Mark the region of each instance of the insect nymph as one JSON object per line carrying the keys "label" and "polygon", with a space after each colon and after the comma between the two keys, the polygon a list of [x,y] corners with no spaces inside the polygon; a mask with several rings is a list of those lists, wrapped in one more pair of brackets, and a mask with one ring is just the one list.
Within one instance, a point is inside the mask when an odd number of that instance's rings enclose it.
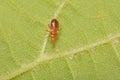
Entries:
{"label": "insect nymph", "polygon": [[54,18],[55,19],[52,19],[49,25],[50,32],[49,30],[50,33],[49,34],[53,43],[55,43],[57,36],[59,28],[59,24],[58,20]]}

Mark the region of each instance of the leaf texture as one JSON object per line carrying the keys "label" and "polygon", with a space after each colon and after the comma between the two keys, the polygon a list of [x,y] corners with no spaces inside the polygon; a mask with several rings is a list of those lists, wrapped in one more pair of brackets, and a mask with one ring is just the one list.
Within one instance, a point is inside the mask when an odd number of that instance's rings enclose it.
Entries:
{"label": "leaf texture", "polygon": [[[39,0],[0,0],[0,80],[120,80],[120,21],[120,1],[118,0],[43,0],[45,1]],[[60,28],[55,45],[54,47],[47,31],[46,33],[49,23],[52,18],[57,18],[60,24]]]}

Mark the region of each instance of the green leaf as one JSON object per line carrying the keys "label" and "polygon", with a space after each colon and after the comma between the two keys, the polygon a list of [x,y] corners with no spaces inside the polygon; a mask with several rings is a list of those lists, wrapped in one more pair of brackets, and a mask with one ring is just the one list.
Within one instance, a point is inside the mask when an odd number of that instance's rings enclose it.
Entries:
{"label": "green leaf", "polygon": [[[120,0],[0,0],[0,80],[120,80],[120,21]],[[60,26],[59,34],[57,35],[57,39],[54,46],[49,36],[49,32],[46,32],[49,23],[52,18],[57,18],[59,22]]]}

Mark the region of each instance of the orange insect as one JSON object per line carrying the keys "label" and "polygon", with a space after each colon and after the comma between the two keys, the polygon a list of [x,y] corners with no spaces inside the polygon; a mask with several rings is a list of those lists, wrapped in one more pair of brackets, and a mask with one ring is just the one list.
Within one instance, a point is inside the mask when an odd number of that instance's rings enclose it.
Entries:
{"label": "orange insect", "polygon": [[50,30],[49,33],[50,31],[50,36],[53,43],[55,43],[58,32],[59,28],[59,24],[58,20],[54,18],[55,19],[52,19],[49,25]]}

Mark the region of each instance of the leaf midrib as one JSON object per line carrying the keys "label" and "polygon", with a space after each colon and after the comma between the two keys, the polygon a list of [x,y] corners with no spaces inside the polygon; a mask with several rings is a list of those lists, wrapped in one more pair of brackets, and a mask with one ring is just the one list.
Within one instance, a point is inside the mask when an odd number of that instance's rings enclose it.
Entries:
{"label": "leaf midrib", "polygon": [[[88,45],[86,45],[82,47],[76,49],[70,50],[72,51],[67,51],[60,54],[49,55],[45,55],[45,53],[44,53],[47,42],[47,38],[46,40],[45,45],[44,44],[42,50],[40,54],[42,53],[42,55],[40,55],[37,59],[23,67],[22,67],[19,69],[10,73],[7,75],[2,76],[1,75],[0,80],[8,80],[18,76],[21,74],[26,72],[30,70],[43,63],[47,61],[62,57],[68,56],[71,55],[78,54],[78,52],[80,52],[94,48],[100,45],[102,45],[106,43],[108,43],[120,37],[120,33],[117,33],[111,36],[107,36],[107,37],[95,42]],[[57,17],[59,14],[64,5],[66,0],[57,8],[59,9],[55,12],[54,17]]]}
{"label": "leaf midrib", "polygon": [[27,65],[15,71],[10,73],[10,74],[3,76],[0,78],[2,80],[6,80],[11,79],[15,77],[20,75],[21,74],[26,72],[43,63],[44,62],[58,58],[67,56],[77,54],[79,52],[80,55],[80,52],[94,48],[100,45],[102,45],[106,43],[108,43],[120,37],[120,33],[117,33],[111,36],[108,36],[105,38],[98,41],[94,43],[92,43],[88,45],[75,49],[71,50],[72,51],[67,51],[59,54],[49,55],[47,55],[43,54],[42,56],[31,63],[30,63]]}
{"label": "leaf midrib", "polygon": [[[44,41],[40,55],[37,59],[25,66],[17,70],[12,72],[7,75],[3,76],[0,76],[0,80],[9,80],[15,77],[20,75],[21,74],[30,70],[38,65],[43,62],[49,60],[49,56],[47,60],[47,57],[46,60],[42,59],[41,59],[44,55],[44,53],[46,46],[48,38],[48,36],[46,39],[46,35],[47,37],[48,35],[49,34],[45,35],[45,41]],[[60,5],[57,10],[56,10],[54,15],[53,18],[57,18],[64,6],[67,1],[68,0],[64,0]],[[14,5],[12,1],[11,3],[11,0],[8,1],[13,5],[15,9],[17,8],[15,4]],[[51,56],[50,58],[52,59]]]}

